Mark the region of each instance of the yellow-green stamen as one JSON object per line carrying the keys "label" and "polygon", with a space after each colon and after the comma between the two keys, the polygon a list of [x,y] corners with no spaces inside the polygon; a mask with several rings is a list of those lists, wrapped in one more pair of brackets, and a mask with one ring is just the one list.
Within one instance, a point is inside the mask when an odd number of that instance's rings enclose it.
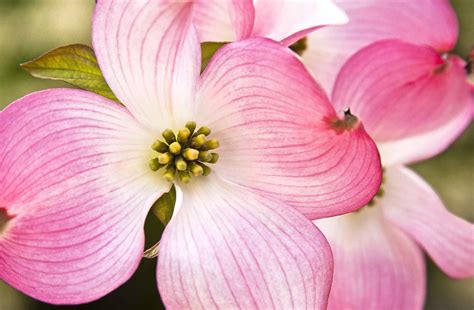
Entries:
{"label": "yellow-green stamen", "polygon": [[211,172],[211,168],[204,164],[200,163],[199,164],[203,169],[203,176],[206,176],[210,174]]}
{"label": "yellow-green stamen", "polygon": [[160,164],[158,158],[155,158],[150,160],[149,165],[152,171],[156,171],[165,166],[165,165]]}
{"label": "yellow-green stamen", "polygon": [[216,153],[212,153],[210,154],[211,156],[211,160],[210,158],[209,163],[214,164],[218,161],[219,155]]}
{"label": "yellow-green stamen", "polygon": [[206,141],[206,136],[204,134],[200,134],[192,138],[191,145],[193,147],[200,148]]}
{"label": "yellow-green stamen", "polygon": [[181,171],[185,171],[187,168],[187,162],[182,158],[180,157],[176,159],[175,163],[177,170]]}
{"label": "yellow-green stamen", "polygon": [[172,142],[174,143],[170,144],[169,149],[172,154],[176,155],[180,153],[182,148],[180,142]]}
{"label": "yellow-green stamen", "polygon": [[162,133],[163,138],[164,138],[168,145],[169,144],[170,144],[177,140],[172,130],[170,129],[165,129]]}
{"label": "yellow-green stamen", "polygon": [[197,125],[196,124],[195,122],[191,121],[190,121],[186,123],[185,127],[189,129],[191,134],[193,134],[195,130]]}
{"label": "yellow-green stamen", "polygon": [[179,180],[184,183],[189,183],[189,182],[191,178],[188,171],[180,171],[178,174]]}
{"label": "yellow-green stamen", "polygon": [[219,157],[217,153],[209,151],[219,148],[219,143],[217,139],[206,139],[211,133],[210,128],[203,126],[196,130],[196,123],[191,121],[182,128],[178,130],[176,134],[170,129],[165,129],[162,133],[163,139],[156,140],[152,145],[152,149],[158,153],[155,158],[150,160],[149,164],[151,171],[163,171],[163,177],[172,183],[176,179],[183,183],[189,183],[192,177],[203,176],[208,176],[211,172],[211,168],[203,163],[215,164]]}
{"label": "yellow-green stamen", "polygon": [[177,137],[177,141],[181,144],[185,144],[186,143],[188,139],[191,134],[191,130],[185,127],[186,128],[182,128],[184,129],[179,130]]}
{"label": "yellow-green stamen", "polygon": [[199,153],[199,158],[198,156],[199,161],[204,162],[209,162],[212,158],[212,156],[209,151],[203,151]]}
{"label": "yellow-green stamen", "polygon": [[199,155],[199,151],[196,149],[191,148],[186,148],[182,154],[185,159],[189,161],[192,161],[197,159]]}
{"label": "yellow-green stamen", "polygon": [[210,150],[211,150],[215,149],[219,147],[219,143],[217,139],[212,139],[207,141],[202,145],[201,149],[205,151]]}

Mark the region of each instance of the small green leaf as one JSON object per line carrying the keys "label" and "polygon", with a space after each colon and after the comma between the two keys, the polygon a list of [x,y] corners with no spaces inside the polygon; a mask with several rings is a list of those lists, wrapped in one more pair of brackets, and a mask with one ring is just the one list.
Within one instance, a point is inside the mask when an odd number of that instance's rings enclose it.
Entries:
{"label": "small green leaf", "polygon": [[221,47],[227,43],[225,42],[204,42],[202,43],[201,44],[201,52],[202,56],[201,67],[201,72],[203,72],[207,65],[210,60],[216,51]]}
{"label": "small green leaf", "polygon": [[89,46],[78,44],[61,47],[51,50],[31,61],[21,64],[21,67],[27,71],[32,75],[39,78],[64,81],[76,87],[96,93],[113,100],[119,102],[106,82],[99,67],[98,63],[93,50]]}
{"label": "small green leaf", "polygon": [[176,200],[176,192],[174,184],[168,193],[163,194],[153,205],[151,209],[153,213],[160,221],[165,227],[171,219],[173,212]]}

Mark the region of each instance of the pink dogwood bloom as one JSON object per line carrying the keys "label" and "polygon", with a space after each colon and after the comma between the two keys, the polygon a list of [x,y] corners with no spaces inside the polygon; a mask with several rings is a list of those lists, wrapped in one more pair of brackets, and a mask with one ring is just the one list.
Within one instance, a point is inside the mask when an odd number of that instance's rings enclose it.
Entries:
{"label": "pink dogwood bloom", "polygon": [[200,0],[196,2],[194,20],[201,41],[230,42],[251,37],[266,37],[290,45],[307,34],[323,26],[345,24],[348,20],[347,15],[331,0],[301,0],[295,1],[287,0]]}
{"label": "pink dogwood bloom", "polygon": [[350,103],[351,109],[360,117],[369,133],[378,145],[385,170],[382,190],[369,206],[350,214],[315,222],[329,240],[333,252],[335,264],[334,278],[330,295],[329,309],[419,309],[423,307],[425,292],[425,266],[422,250],[426,252],[441,269],[454,279],[474,276],[474,225],[450,213],[437,195],[425,181],[404,165],[428,158],[446,149],[471,121],[474,104],[466,78],[463,61],[456,56],[443,56],[431,47],[419,46],[396,40],[388,40],[375,43],[363,49],[352,57],[343,68],[335,84],[332,99],[337,110]]}
{"label": "pink dogwood bloom", "polygon": [[[335,277],[330,300],[330,309],[392,309],[421,308],[424,297],[424,262],[421,254],[420,245],[446,273],[454,277],[465,277],[473,275],[473,229],[471,224],[449,213],[432,189],[422,180],[403,165],[431,157],[446,149],[471,121],[473,93],[470,97],[463,61],[459,57],[447,54],[456,44],[458,29],[456,16],[448,0],[393,1],[389,0],[335,0],[334,3],[343,9],[349,17],[349,24],[324,27],[312,33],[307,32],[307,48],[302,54],[303,61],[326,90],[333,93],[333,103],[337,111],[348,106],[366,125],[368,131],[378,144],[386,167],[383,197],[376,200],[374,208],[365,208],[357,213],[317,222],[327,233],[335,255]],[[268,30],[286,22],[284,14],[262,19],[254,15],[254,24],[265,24]],[[379,42],[354,57],[339,76],[338,83],[334,84],[343,64],[361,48],[382,39],[397,39],[405,41]],[[272,11],[271,5],[278,7],[291,1],[267,2],[267,10]],[[313,17],[308,10],[301,10],[299,18],[304,19]],[[214,37],[207,37],[206,41],[223,41],[216,33]],[[240,11],[241,16],[252,10]]]}
{"label": "pink dogwood bloom", "polygon": [[[154,201],[169,189],[174,176],[177,189],[177,201],[173,217],[163,233],[157,269],[157,280],[161,297],[168,308],[322,308],[326,307],[332,275],[332,259],[329,245],[317,228],[301,214],[314,219],[353,211],[366,204],[376,193],[381,181],[381,167],[376,146],[353,116],[339,117],[323,92],[297,58],[279,43],[266,39],[252,39],[227,45],[216,53],[200,77],[200,45],[192,20],[194,4],[185,2],[98,0],[93,23],[93,41],[99,64],[109,85],[125,107],[86,91],[67,89],[53,89],[31,94],[13,103],[0,113],[0,278],[30,296],[50,303],[73,304],[88,302],[103,296],[123,283],[133,274],[142,257],[144,245],[143,223]],[[207,150],[218,147],[220,157],[209,176],[208,163],[218,158]]]}

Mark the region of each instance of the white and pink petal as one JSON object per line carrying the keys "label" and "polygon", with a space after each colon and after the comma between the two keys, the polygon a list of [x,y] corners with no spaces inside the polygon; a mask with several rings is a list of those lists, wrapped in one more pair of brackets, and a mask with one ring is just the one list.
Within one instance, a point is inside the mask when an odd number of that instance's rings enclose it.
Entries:
{"label": "white and pink petal", "polygon": [[198,37],[192,22],[193,3],[186,1],[171,2],[164,0],[143,1],[145,0],[129,1],[99,0],[96,6],[93,21],[93,43],[99,65],[108,83],[115,94],[141,123],[157,131],[170,127],[177,128],[187,121],[194,106],[195,85],[199,76],[201,59]]}
{"label": "white and pink petal", "polygon": [[168,225],[162,237],[160,255],[158,259],[157,278],[160,293],[167,309],[202,309],[221,308],[266,309],[270,308],[295,309],[324,309],[327,303],[332,274],[332,259],[330,250],[326,240],[313,224],[297,212],[284,206],[279,202],[256,194],[244,188],[221,179],[214,175],[183,186],[183,202],[181,208]]}
{"label": "white and pink petal", "polygon": [[388,184],[384,185],[385,193],[383,200],[383,209],[385,217],[418,242],[439,267],[450,276],[456,278],[465,278],[474,276],[474,225],[467,221],[451,213],[446,209],[438,196],[428,184],[412,171],[402,166],[389,167],[385,173]]}
{"label": "white and pink petal", "polygon": [[217,52],[204,73],[198,96],[198,101],[201,121],[211,128],[221,144],[219,150],[220,158],[214,170],[227,179],[265,194],[275,196],[297,208],[312,219],[350,212],[363,206],[375,195],[381,180],[380,163],[376,146],[359,123],[345,129],[336,125],[341,122],[323,92],[293,53],[276,42],[266,39],[257,38],[226,45]]}
{"label": "white and pink petal", "polygon": [[424,258],[421,250],[410,238],[384,218],[381,208],[377,205],[371,208],[367,207],[359,211],[338,217],[319,220],[315,222],[329,241],[334,257],[334,277],[328,304],[328,309],[334,310],[345,309],[359,310],[370,309],[422,309],[425,295],[425,273]]}
{"label": "white and pink petal", "polygon": [[143,225],[148,210],[152,204],[169,186],[152,174],[147,166],[149,151],[149,132],[143,129],[126,110],[110,100],[88,92],[68,89],[56,89],[35,93],[18,100],[0,113],[0,209],[10,217],[0,234],[0,278],[17,289],[37,299],[53,304],[75,304],[88,302],[102,297],[122,284],[133,274],[142,256],[144,242]]}

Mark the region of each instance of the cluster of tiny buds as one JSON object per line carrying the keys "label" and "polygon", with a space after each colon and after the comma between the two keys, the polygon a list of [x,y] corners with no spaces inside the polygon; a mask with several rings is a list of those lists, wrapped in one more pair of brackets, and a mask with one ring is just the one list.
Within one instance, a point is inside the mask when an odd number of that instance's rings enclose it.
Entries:
{"label": "cluster of tiny buds", "polygon": [[162,133],[163,140],[158,139],[151,146],[159,155],[155,158],[151,159],[149,163],[150,169],[154,171],[163,170],[163,176],[168,182],[173,182],[176,178],[184,183],[188,183],[192,176],[208,176],[211,172],[211,168],[205,164],[212,164],[216,163],[219,157],[217,153],[211,151],[219,147],[219,143],[217,139],[207,139],[211,132],[209,128],[204,126],[196,130],[196,122],[190,121],[175,134],[171,129],[165,129]]}

